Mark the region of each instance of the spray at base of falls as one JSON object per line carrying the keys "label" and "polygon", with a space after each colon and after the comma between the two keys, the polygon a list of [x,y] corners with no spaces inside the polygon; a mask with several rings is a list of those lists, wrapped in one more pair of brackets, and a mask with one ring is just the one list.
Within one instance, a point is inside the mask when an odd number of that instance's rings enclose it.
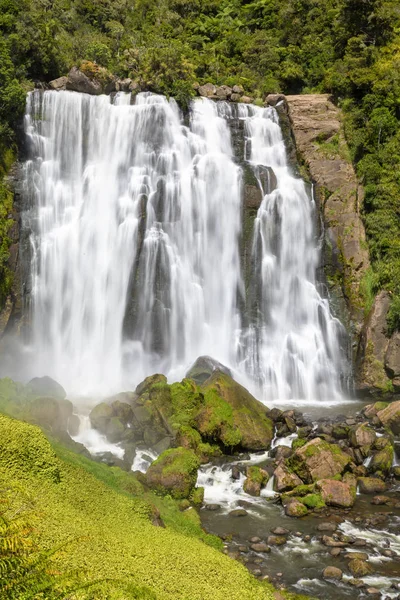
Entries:
{"label": "spray at base of falls", "polygon": [[[26,123],[32,158],[25,166],[26,211],[23,225],[32,232],[31,299],[33,310],[33,349],[36,373],[52,375],[74,395],[102,396],[133,387],[146,376],[159,371],[178,381],[198,356],[206,354],[231,367],[237,379],[264,400],[340,400],[340,378],[346,367],[340,342],[341,325],[330,313],[328,303],[317,291],[315,276],[319,251],[314,226],[315,208],[303,181],[292,176],[286,161],[284,144],[275,109],[199,100],[192,103],[189,126],[184,126],[176,103],[158,95],[139,94],[132,106],[129,94],[118,94],[112,104],[108,96],[93,97],[72,92],[34,92],[28,96]],[[258,179],[263,196],[254,226],[249,290],[245,289],[239,250],[241,228],[242,173],[234,158],[230,129],[232,122],[244,123],[245,157]]]}

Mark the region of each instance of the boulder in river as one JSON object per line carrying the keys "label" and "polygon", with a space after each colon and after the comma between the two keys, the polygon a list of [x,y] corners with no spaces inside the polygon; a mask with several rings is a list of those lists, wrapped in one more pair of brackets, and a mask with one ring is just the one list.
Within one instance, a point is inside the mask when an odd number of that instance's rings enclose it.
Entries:
{"label": "boulder in river", "polygon": [[341,580],[343,576],[343,572],[338,568],[333,566],[329,566],[324,569],[322,576],[325,579]]}
{"label": "boulder in river", "polygon": [[394,450],[392,444],[387,444],[384,448],[373,455],[369,468],[370,472],[377,473],[384,475],[388,475],[391,469],[393,461],[394,455]]}
{"label": "boulder in river", "polygon": [[370,477],[360,477],[357,481],[361,493],[370,494],[380,493],[386,491],[386,486],[385,482],[378,478]]}
{"label": "boulder in river", "polygon": [[332,478],[343,473],[344,470],[351,461],[351,457],[345,453],[336,445],[328,443],[320,438],[315,438],[296,450],[293,456],[287,460],[289,468],[293,470],[304,482],[309,483],[324,479]]}
{"label": "boulder in river", "polygon": [[268,473],[264,470],[257,466],[251,466],[247,467],[246,474],[247,478],[244,482],[243,488],[244,492],[250,495],[255,496],[260,496],[261,489],[268,481],[269,477]]}
{"label": "boulder in river", "polygon": [[359,578],[364,577],[373,573],[374,569],[370,564],[363,560],[358,559],[354,559],[349,561],[348,567],[350,571],[355,578]]}
{"label": "boulder in river", "polygon": [[307,515],[308,511],[304,504],[295,499],[289,499],[285,505],[285,513],[287,516],[299,518]]}
{"label": "boulder in river", "polygon": [[316,485],[317,489],[319,489],[323,500],[327,505],[345,508],[353,507],[356,497],[356,490],[350,484],[330,479],[324,479],[318,481]]}
{"label": "boulder in river", "polygon": [[293,472],[290,471],[284,464],[280,464],[274,471],[274,490],[280,493],[291,490],[295,488],[303,483],[301,479]]}
{"label": "boulder in river", "polygon": [[376,432],[366,423],[357,425],[351,432],[350,435],[350,442],[354,448],[360,448],[366,446],[371,445],[375,442],[376,438]]}
{"label": "boulder in river", "polygon": [[378,418],[385,427],[389,427],[394,434],[396,435],[400,434],[400,400],[391,403],[385,408],[377,413]]}
{"label": "boulder in river", "polygon": [[194,451],[180,447],[167,450],[160,455],[150,466],[146,474],[146,479],[148,486],[163,494],[168,494],[177,499],[189,498],[196,484],[197,478],[197,471],[200,465],[200,462]]}

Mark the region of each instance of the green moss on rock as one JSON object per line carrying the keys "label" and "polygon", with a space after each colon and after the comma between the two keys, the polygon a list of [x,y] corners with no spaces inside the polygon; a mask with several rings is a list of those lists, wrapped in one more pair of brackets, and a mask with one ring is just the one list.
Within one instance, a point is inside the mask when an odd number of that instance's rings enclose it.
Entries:
{"label": "green moss on rock", "polygon": [[197,480],[197,471],[200,465],[200,460],[192,450],[180,447],[167,450],[164,452],[152,463],[147,472],[146,477],[147,484],[153,489],[164,494],[171,494],[172,497],[178,499],[189,498]]}

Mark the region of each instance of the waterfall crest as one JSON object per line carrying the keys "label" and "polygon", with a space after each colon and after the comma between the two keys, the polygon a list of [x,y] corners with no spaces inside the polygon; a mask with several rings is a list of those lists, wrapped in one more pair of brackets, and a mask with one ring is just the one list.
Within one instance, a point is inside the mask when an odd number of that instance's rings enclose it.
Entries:
{"label": "waterfall crest", "polygon": [[[33,309],[33,347],[37,363],[36,373],[52,375],[74,395],[104,395],[132,387],[148,375],[158,371],[178,380],[199,355],[207,354],[232,368],[240,380],[266,399],[330,399],[340,394],[339,378],[344,363],[339,344],[340,323],[330,315],[328,302],[319,295],[314,278],[319,256],[314,227],[315,209],[302,180],[291,176],[275,110],[200,99],[192,103],[189,125],[184,125],[175,101],[142,92],[132,105],[129,94],[117,94],[113,102],[106,96],[93,97],[73,92],[33,92],[27,97],[26,132],[31,145],[31,159],[25,165],[25,188],[29,191],[25,225],[31,232],[31,297]],[[254,225],[249,291],[245,290],[239,251],[242,215],[242,171],[234,154],[229,123],[236,118],[244,125],[245,155],[258,180],[263,197]]]}

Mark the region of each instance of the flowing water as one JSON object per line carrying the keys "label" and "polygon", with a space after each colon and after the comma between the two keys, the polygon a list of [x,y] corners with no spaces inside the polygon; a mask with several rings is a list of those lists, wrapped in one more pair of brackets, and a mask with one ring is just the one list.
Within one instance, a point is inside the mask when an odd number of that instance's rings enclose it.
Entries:
{"label": "flowing water", "polygon": [[[314,279],[320,253],[314,225],[316,208],[302,180],[291,176],[276,110],[200,99],[192,103],[188,125],[184,125],[176,103],[158,95],[139,94],[133,105],[129,94],[118,94],[112,102],[108,96],[93,97],[72,92],[33,92],[27,99],[26,129],[32,156],[24,167],[28,202],[24,226],[31,232],[31,300],[36,374],[49,374],[62,383],[71,395],[103,395],[131,387],[153,372],[164,372],[173,380],[179,379],[199,355],[207,354],[233,368],[237,378],[266,400],[315,400],[340,398],[340,377],[346,369],[345,353],[340,345],[341,324],[330,314],[328,301],[320,296]],[[253,170],[264,198],[255,219],[249,275],[242,273],[239,248],[242,225],[242,161]],[[231,134],[232,123],[242,124],[246,156],[234,156]],[[251,281],[247,291],[243,283],[246,278]]]}

